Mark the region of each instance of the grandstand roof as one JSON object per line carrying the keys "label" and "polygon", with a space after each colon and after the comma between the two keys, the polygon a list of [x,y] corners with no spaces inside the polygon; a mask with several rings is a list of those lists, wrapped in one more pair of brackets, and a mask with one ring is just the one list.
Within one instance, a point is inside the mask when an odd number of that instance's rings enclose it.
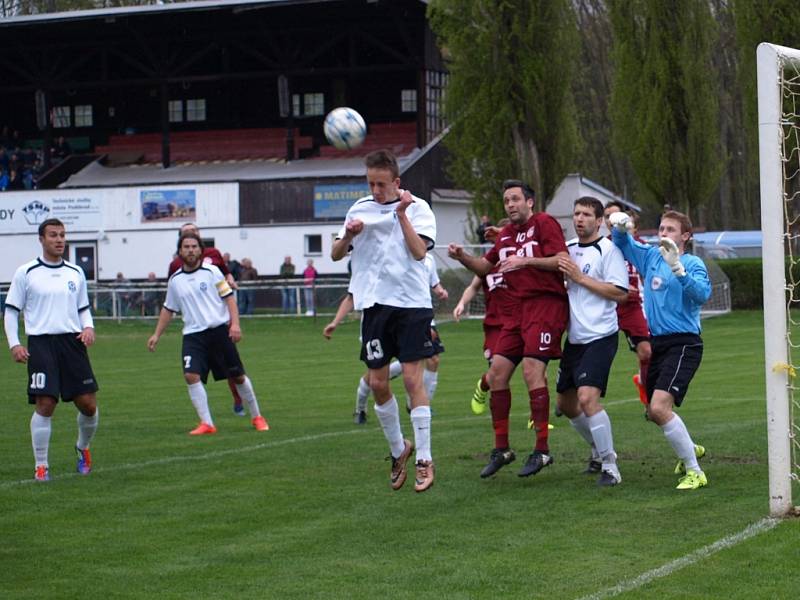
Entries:
{"label": "grandstand roof", "polygon": [[[365,169],[363,156],[348,158],[319,160],[315,159],[286,162],[273,160],[195,162],[174,165],[166,170],[157,164],[135,165],[124,167],[105,167],[97,161],[71,176],[60,188],[125,186],[159,184],[196,183],[266,180],[346,177],[364,177]],[[424,150],[416,149],[409,154],[398,158],[401,173],[415,162]]]}

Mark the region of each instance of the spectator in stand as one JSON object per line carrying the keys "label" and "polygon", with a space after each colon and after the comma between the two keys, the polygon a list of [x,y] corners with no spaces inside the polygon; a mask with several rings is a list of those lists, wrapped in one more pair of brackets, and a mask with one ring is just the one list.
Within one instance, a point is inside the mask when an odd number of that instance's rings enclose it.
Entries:
{"label": "spectator in stand", "polygon": [[2,165],[0,165],[0,191],[5,191],[8,187],[10,180],[8,175]]}
{"label": "spectator in stand", "polygon": [[158,316],[160,312],[160,308],[162,303],[162,294],[154,289],[151,289],[155,286],[158,285],[156,274],[154,272],[150,272],[145,283],[151,288],[142,292],[142,310],[143,316]]}
{"label": "spectator in stand", "polygon": [[[253,314],[254,308],[255,290],[244,284],[239,290],[239,314],[244,315]],[[252,261],[248,258],[243,258],[241,262],[240,271],[240,281],[244,283],[257,281],[258,277],[258,272],[253,266]]]}
{"label": "spectator in stand", "polygon": [[10,159],[8,154],[4,146],[0,145],[0,168],[7,171],[9,167]]}
{"label": "spectator in stand", "polygon": [[485,236],[487,229],[492,226],[492,224],[488,216],[489,215],[482,215],[480,219],[480,223],[476,229],[476,233],[480,244],[486,244],[487,240]]}
{"label": "spectator in stand", "polygon": [[51,148],[51,158],[57,161],[62,160],[72,153],[72,149],[67,141],[63,136],[59,136]]}
{"label": "spectator in stand", "polygon": [[239,282],[241,273],[241,265],[239,261],[232,259],[229,253],[225,252],[223,255],[223,259],[234,280]]}
{"label": "spectator in stand", "polygon": [[23,178],[20,166],[16,162],[10,169],[8,177],[9,181],[7,188],[8,191],[24,191],[25,189]]}
{"label": "spectator in stand", "polygon": [[127,288],[131,288],[132,284],[130,280],[125,277],[122,272],[118,272],[114,281],[114,285],[117,290],[117,302],[118,310],[117,314],[122,315],[126,315],[131,307],[133,302],[133,293],[129,291],[123,291]]}
{"label": "spectator in stand", "polygon": [[[294,313],[296,308],[295,290],[289,286],[282,288],[282,307],[283,313]],[[295,267],[290,256],[286,256],[283,263],[280,267],[279,273],[281,279],[289,279],[294,277],[295,273]]]}
{"label": "spectator in stand", "polygon": [[308,259],[306,268],[303,273],[304,281],[304,292],[306,308],[306,316],[315,316],[314,293],[315,280],[318,276],[318,272],[313,265],[314,264],[313,259]]}

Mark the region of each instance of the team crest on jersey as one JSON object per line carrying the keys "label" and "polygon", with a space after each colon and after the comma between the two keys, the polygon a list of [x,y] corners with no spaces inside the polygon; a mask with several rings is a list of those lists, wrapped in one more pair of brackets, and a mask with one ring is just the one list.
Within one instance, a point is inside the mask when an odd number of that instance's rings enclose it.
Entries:
{"label": "team crest on jersey", "polygon": [[527,238],[532,238],[534,235],[535,226],[534,228],[533,226],[529,228],[526,234]]}
{"label": "team crest on jersey", "polygon": [[47,219],[51,209],[45,204],[37,199],[27,204],[22,210],[26,220],[29,225],[38,225],[42,222]]}
{"label": "team crest on jersey", "polygon": [[199,286],[201,291],[205,292],[207,290],[207,286],[206,282],[201,282]]}
{"label": "team crest on jersey", "polygon": [[588,274],[591,268],[591,265],[589,264],[585,264],[582,269],[582,271],[584,274]]}
{"label": "team crest on jersey", "polygon": [[660,277],[656,276],[654,276],[651,281],[651,288],[652,290],[656,290],[660,289],[663,283],[663,281]]}
{"label": "team crest on jersey", "polygon": [[68,287],[69,291],[74,293],[75,292],[77,291],[77,288],[74,282],[73,281],[69,281],[68,283]]}

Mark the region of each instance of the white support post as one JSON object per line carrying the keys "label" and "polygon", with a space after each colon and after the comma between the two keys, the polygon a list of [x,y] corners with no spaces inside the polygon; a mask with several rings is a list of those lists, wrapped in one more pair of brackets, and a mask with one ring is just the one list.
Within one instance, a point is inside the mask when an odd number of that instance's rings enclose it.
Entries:
{"label": "white support post", "polygon": [[800,60],[800,52],[763,42],[757,49],[761,221],[763,236],[763,291],[766,391],[770,506],[770,515],[785,516],[792,510],[789,375],[788,371],[787,304],[784,247],[786,239],[784,212],[784,190],[782,152],[783,143],[781,73],[784,60]]}

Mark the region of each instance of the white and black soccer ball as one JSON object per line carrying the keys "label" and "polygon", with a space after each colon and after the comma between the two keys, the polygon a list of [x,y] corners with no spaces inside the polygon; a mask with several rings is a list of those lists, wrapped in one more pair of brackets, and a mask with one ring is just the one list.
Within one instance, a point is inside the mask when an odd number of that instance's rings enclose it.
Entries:
{"label": "white and black soccer ball", "polygon": [[348,107],[338,107],[329,112],[324,121],[324,132],[325,136],[330,143],[337,148],[344,150],[356,148],[363,143],[366,133],[366,125],[364,120],[358,112]]}

